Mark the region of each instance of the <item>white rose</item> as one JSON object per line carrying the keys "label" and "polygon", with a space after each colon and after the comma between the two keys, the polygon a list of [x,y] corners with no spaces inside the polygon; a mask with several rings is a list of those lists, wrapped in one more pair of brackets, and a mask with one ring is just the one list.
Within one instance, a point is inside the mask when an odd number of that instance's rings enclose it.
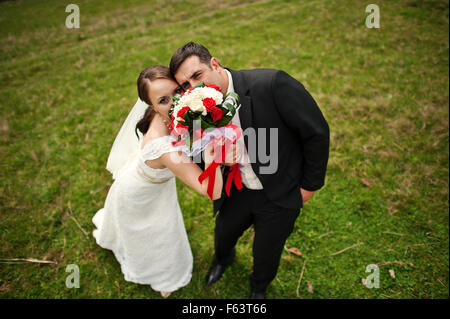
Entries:
{"label": "white rose", "polygon": [[203,106],[203,104],[202,100],[196,99],[192,101],[191,102],[189,106],[190,109],[195,112],[203,112],[207,109]]}
{"label": "white rose", "polygon": [[217,105],[221,104],[223,101],[223,95],[222,93],[217,91],[217,90],[212,88],[206,87],[207,91],[205,93],[210,97],[214,99]]}
{"label": "white rose", "polygon": [[175,105],[174,108],[173,112],[174,118],[178,113],[178,112],[181,108],[181,104],[179,103]]}
{"label": "white rose", "polygon": [[199,88],[194,90],[192,93],[196,92],[195,93],[195,97],[198,98],[202,99],[202,100],[209,97],[209,98],[213,98],[215,100],[216,104],[221,104],[223,101],[223,96],[221,92],[219,92],[215,89],[207,87],[202,87],[204,88]]}
{"label": "white rose", "polygon": [[201,88],[198,88],[194,90],[191,93],[191,99],[194,100],[203,100],[204,96],[204,95]]}
{"label": "white rose", "polygon": [[189,98],[187,97],[189,96],[184,95],[186,96],[184,96],[180,99],[178,105],[176,106],[180,108],[178,109],[180,109],[185,106],[186,106]]}

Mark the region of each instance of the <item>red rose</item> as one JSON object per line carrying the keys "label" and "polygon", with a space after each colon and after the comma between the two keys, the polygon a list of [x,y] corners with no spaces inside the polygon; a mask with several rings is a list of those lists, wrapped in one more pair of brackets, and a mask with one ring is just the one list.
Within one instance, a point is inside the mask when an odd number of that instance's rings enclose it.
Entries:
{"label": "red rose", "polygon": [[185,134],[188,130],[188,127],[179,122],[178,122],[175,128],[175,132],[180,135],[181,135]]}
{"label": "red rose", "polygon": [[183,118],[184,115],[187,110],[189,110],[189,108],[190,107],[186,106],[182,108],[178,111],[177,116],[178,117]]}
{"label": "red rose", "polygon": [[222,92],[219,86],[218,86],[214,84],[207,84],[206,87],[208,87],[218,90],[216,91]]}
{"label": "red rose", "polygon": [[222,110],[220,108],[216,107],[211,111],[211,114],[213,121],[217,121],[221,119],[223,114]]}
{"label": "red rose", "polygon": [[203,104],[207,110],[208,111],[210,112],[215,108],[216,104],[215,100],[212,98],[208,98],[210,97],[203,99]]}
{"label": "red rose", "polygon": [[183,128],[187,130],[188,128],[188,127],[179,122],[178,122],[176,126],[177,130],[179,128]]}

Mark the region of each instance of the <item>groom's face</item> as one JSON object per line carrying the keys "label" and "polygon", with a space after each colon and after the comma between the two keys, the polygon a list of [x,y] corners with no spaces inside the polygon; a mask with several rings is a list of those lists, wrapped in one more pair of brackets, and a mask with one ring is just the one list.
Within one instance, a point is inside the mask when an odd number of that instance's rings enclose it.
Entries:
{"label": "groom's face", "polygon": [[187,90],[202,82],[206,84],[216,84],[221,88],[222,92],[226,92],[228,83],[225,82],[224,77],[224,69],[220,66],[215,58],[211,59],[210,65],[201,62],[198,56],[193,55],[185,59],[176,72],[175,77],[177,81],[184,90]]}

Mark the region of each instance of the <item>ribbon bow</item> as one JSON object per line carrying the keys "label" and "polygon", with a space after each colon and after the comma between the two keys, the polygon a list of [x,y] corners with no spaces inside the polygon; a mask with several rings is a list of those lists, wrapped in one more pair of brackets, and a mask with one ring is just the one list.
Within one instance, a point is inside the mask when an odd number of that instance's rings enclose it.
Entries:
{"label": "ribbon bow", "polygon": [[[198,178],[199,182],[202,183],[207,177],[209,178],[208,182],[207,193],[211,200],[213,194],[215,178],[215,171],[218,166],[223,163],[225,159],[225,155],[229,149],[232,144],[236,144],[236,142],[239,138],[241,134],[239,127],[231,124],[225,126],[233,129],[236,134],[235,138],[233,140],[225,139],[225,143],[222,145],[213,145],[214,151],[217,155],[212,162]],[[227,178],[225,186],[226,194],[230,197],[230,191],[232,183],[234,182],[238,190],[242,189],[241,177],[239,165],[240,164],[236,163],[231,166],[229,171],[227,173]],[[220,153],[216,153],[220,150]]]}

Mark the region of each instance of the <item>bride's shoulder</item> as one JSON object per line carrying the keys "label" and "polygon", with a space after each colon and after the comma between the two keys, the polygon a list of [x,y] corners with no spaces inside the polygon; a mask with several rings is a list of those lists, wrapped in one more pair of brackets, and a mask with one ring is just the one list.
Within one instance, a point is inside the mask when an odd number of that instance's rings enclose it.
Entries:
{"label": "bride's shoulder", "polygon": [[148,130],[145,134],[141,145],[141,149],[142,149],[149,143],[150,143],[155,140],[163,140],[163,139],[168,137],[167,130],[157,123],[159,117],[155,117],[149,127]]}
{"label": "bride's shoulder", "polygon": [[145,135],[141,145],[141,149],[143,149],[147,146],[146,145],[153,143],[157,141],[162,141],[170,136],[162,134],[154,133],[156,134],[151,134]]}

